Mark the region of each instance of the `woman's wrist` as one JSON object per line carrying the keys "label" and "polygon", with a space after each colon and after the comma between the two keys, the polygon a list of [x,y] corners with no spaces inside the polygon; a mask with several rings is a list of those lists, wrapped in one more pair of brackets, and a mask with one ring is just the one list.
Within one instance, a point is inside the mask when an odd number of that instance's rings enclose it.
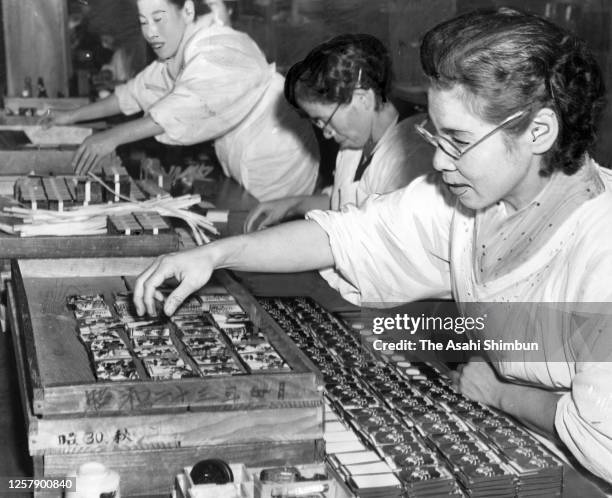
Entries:
{"label": "woman's wrist", "polygon": [[515,387],[514,385],[509,383],[501,382],[497,391],[496,395],[492,401],[492,405],[496,408],[507,413],[511,413],[514,405],[513,396],[515,392],[512,388]]}
{"label": "woman's wrist", "polygon": [[309,211],[319,209],[326,210],[330,209],[330,199],[328,195],[322,194],[316,194],[318,195],[301,196],[300,201],[296,204],[295,208],[295,212],[290,214],[294,215],[298,214],[304,216]]}
{"label": "woman's wrist", "polygon": [[242,245],[240,243],[241,236],[235,236],[211,242],[201,249],[205,252],[205,256],[213,270],[221,268],[230,268],[238,262],[237,257],[241,251],[237,248]]}
{"label": "woman's wrist", "polygon": [[71,124],[79,122],[81,119],[79,115],[79,112],[80,108],[75,108],[77,109],[72,109],[67,111],[65,115],[65,120],[67,124]]}

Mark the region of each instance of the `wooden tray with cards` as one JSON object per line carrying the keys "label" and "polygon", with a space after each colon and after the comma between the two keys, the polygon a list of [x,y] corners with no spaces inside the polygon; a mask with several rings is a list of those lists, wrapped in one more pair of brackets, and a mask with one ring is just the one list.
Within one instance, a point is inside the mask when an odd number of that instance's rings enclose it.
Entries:
{"label": "wooden tray with cards", "polygon": [[[160,447],[179,447],[228,443],[312,441],[320,438],[322,429],[322,397],[319,378],[314,366],[247,292],[226,272],[215,273],[212,281],[186,303],[172,320],[164,318],[162,323],[138,323],[131,328],[123,322],[134,324],[129,293],[136,276],[153,261],[147,258],[101,258],[97,259],[14,260],[10,304],[17,354],[23,360],[22,389],[28,408],[30,454]],[[194,312],[210,320],[204,324],[195,323]],[[116,437],[127,428],[131,441]],[[103,323],[109,310],[111,324]],[[100,302],[108,305],[106,311],[100,311]]]}

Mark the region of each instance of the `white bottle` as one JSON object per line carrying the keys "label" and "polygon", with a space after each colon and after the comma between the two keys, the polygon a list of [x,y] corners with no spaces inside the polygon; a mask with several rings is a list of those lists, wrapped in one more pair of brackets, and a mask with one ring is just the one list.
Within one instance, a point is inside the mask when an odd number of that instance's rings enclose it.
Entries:
{"label": "white bottle", "polygon": [[102,463],[96,462],[89,462],[81,465],[75,475],[69,477],[76,477],[75,481],[76,487],[72,490],[65,491],[65,498],[120,498],[119,473],[106,468]]}

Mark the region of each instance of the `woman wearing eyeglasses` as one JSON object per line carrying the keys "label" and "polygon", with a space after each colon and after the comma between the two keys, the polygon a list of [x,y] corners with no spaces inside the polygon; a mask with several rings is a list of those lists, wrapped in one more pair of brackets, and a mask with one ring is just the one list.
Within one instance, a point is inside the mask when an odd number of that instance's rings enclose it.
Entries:
{"label": "woman wearing eyeglasses", "polygon": [[392,73],[390,54],[382,42],[373,36],[366,34],[344,34],[336,37],[314,48],[305,58],[290,69],[285,79],[285,97],[295,108],[321,130],[325,138],[335,140],[339,146],[335,169],[333,186],[316,195],[296,196],[259,204],[249,214],[244,224],[245,232],[266,228],[287,218],[302,216],[312,209],[329,209],[338,210],[346,203],[361,205],[368,195],[386,193],[407,185],[414,178],[431,170],[432,152],[420,139],[414,129],[415,117],[400,121],[398,111],[389,100]]}
{"label": "woman wearing eyeglasses", "polygon": [[73,162],[77,174],[86,174],[119,145],[154,136],[160,142],[173,145],[189,145],[214,139],[216,153],[225,174],[234,178],[259,200],[268,200],[289,195],[310,194],[314,191],[318,170],[318,149],[313,131],[284,100],[282,93],[284,80],[250,37],[223,24],[227,14],[222,0],[137,0],[142,34],[157,56],[156,60],[124,85],[118,86],[110,97],[68,112],[52,111],[47,118],[50,124],[66,124],[105,117],[121,113],[128,115],[144,112],[142,116],[88,137],[76,152]]}
{"label": "woman wearing eyeglasses", "polygon": [[[170,315],[187,295],[204,284],[214,268],[279,272],[334,268],[353,286],[342,293],[353,302],[384,307],[412,300],[453,297],[461,307],[490,303],[547,303],[550,321],[544,316],[516,317],[525,327],[512,329],[515,339],[537,338],[540,349],[535,361],[470,362],[456,377],[458,388],[467,396],[501,409],[561,443],[590,471],[612,483],[612,351],[609,313],[612,291],[608,278],[612,273],[612,175],[594,162],[587,152],[595,140],[605,93],[600,70],[584,43],[544,19],[509,9],[465,14],[433,28],[424,36],[420,60],[430,83],[428,94],[430,128],[426,123],[418,128],[436,148],[434,159],[435,176],[417,178],[408,187],[386,195],[370,197],[360,208],[348,206],[342,212],[314,211],[303,221],[295,221],[252,234],[221,240],[204,247],[160,258],[137,279],[134,300],[139,313],[154,312],[158,286],[168,277],[176,276],[182,283],[165,302],[165,311]],[[557,314],[559,304],[586,306],[598,302],[597,314]],[[485,329],[480,339],[499,330]]]}

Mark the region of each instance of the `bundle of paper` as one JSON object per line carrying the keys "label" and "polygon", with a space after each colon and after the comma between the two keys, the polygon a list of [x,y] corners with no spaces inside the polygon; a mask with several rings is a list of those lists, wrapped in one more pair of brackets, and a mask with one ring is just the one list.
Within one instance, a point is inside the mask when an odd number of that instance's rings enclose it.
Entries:
{"label": "bundle of paper", "polygon": [[170,338],[171,334],[170,326],[160,321],[153,320],[151,321],[133,322],[124,324],[129,336],[133,343],[135,345],[150,338],[154,340],[158,338]]}
{"label": "bundle of paper", "polygon": [[428,448],[418,441],[412,442],[404,442],[393,445],[386,445],[379,448],[379,452],[384,455],[385,460],[389,462],[393,469],[398,471],[411,469],[428,465],[433,465],[439,462],[435,452]]}
{"label": "bundle of paper", "polygon": [[331,383],[326,386],[327,393],[332,402],[343,410],[347,410],[353,408],[360,408],[381,406],[381,402],[357,379],[345,378],[347,379],[338,379],[338,383]]}
{"label": "bundle of paper", "polygon": [[90,349],[94,362],[97,362],[102,360],[119,359],[131,358],[131,354],[126,345],[120,337],[114,334],[104,333],[105,334],[100,334],[88,341],[86,343]]}
{"label": "bundle of paper", "polygon": [[109,234],[134,235],[138,235],[143,233],[143,229],[132,213],[121,213],[107,216],[107,229]]}
{"label": "bundle of paper", "polygon": [[452,467],[456,475],[469,496],[476,497],[512,497],[515,493],[515,478],[510,468],[505,465],[493,452],[487,451],[487,447],[481,443],[455,443],[442,447],[443,454]]}
{"label": "bundle of paper", "polygon": [[461,496],[461,494],[457,495],[458,491],[456,484],[455,479],[449,470],[440,461],[436,461],[432,464],[428,465],[417,466],[400,471],[398,476],[405,488],[408,497],[413,498],[418,498],[444,496]]}
{"label": "bundle of paper", "polygon": [[133,359],[129,359],[124,359],[104,360],[95,363],[95,373],[98,380],[107,380],[116,381],[131,380],[139,378]]}
{"label": "bundle of paper", "polygon": [[528,447],[505,448],[503,456],[507,459],[508,463],[518,477],[517,492],[517,497],[536,497],[559,496],[559,491],[562,487],[563,479],[563,468],[562,463],[540,448]]}
{"label": "bundle of paper", "polygon": [[20,204],[24,205],[33,210],[40,209],[46,209],[48,205],[47,200],[42,182],[39,177],[22,177],[17,180],[14,185],[14,197]]}
{"label": "bundle of paper", "polygon": [[254,343],[251,341],[246,341],[235,345],[236,350],[241,360],[246,364],[250,371],[277,370],[290,370],[289,366],[271,344],[266,341],[262,341],[258,343]]}
{"label": "bundle of paper", "polygon": [[188,304],[186,309],[194,311],[200,307],[200,311],[196,314],[185,313],[173,316],[172,320],[177,328],[178,337],[189,356],[197,366],[201,376],[222,375],[231,375],[245,373],[239,364],[230,349],[221,332],[213,323],[212,317],[201,311],[201,306],[194,302]]}
{"label": "bundle of paper", "polygon": [[385,474],[361,475],[351,476],[347,482],[351,489],[361,498],[398,498],[402,496],[402,488],[400,480],[392,473],[383,473]]}
{"label": "bundle of paper", "polygon": [[488,439],[498,448],[501,455],[517,477],[517,496],[556,496],[562,488],[563,478],[563,463],[551,454],[534,438],[525,431],[515,426],[504,426],[506,427],[490,428],[484,431]]}
{"label": "bundle of paper", "polygon": [[[133,334],[131,339],[134,352],[142,357],[153,356],[163,356],[167,355],[176,356],[180,355],[170,336],[164,336],[162,330],[155,328],[153,330],[154,334],[148,334],[141,331],[132,332]],[[162,335],[158,335],[160,331]]]}
{"label": "bundle of paper", "polygon": [[127,171],[118,158],[117,160],[103,165],[101,176],[104,181],[111,189],[112,193],[106,190],[103,191],[104,200],[110,202],[118,202],[120,197],[129,198],[131,185],[130,177]]}
{"label": "bundle of paper", "polygon": [[110,308],[105,301],[103,295],[99,294],[91,295],[72,295],[67,298],[67,305],[73,312],[77,322],[77,331],[92,360],[94,372],[98,380],[126,380],[138,378],[137,371],[131,354],[124,340],[124,331],[121,323],[115,319]]}
{"label": "bundle of paper", "polygon": [[114,308],[121,321],[127,323],[146,321],[150,322],[152,319],[145,320],[137,315],[136,309],[133,303],[130,293],[118,293],[114,295]]}
{"label": "bundle of paper", "polygon": [[151,378],[160,380],[171,379],[177,379],[189,377],[197,377],[198,375],[194,372],[192,367],[184,362],[184,360],[177,355],[169,354],[169,353],[162,356],[143,357],[143,362],[144,366]]}

